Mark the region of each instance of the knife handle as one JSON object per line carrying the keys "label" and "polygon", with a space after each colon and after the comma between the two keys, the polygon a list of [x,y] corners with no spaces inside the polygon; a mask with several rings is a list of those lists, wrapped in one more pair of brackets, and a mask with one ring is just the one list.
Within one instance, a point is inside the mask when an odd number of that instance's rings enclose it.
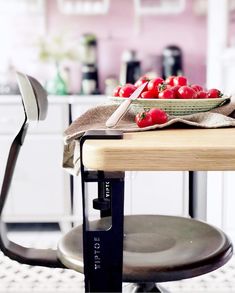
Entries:
{"label": "knife handle", "polygon": [[127,111],[133,99],[127,98],[114,112],[106,122],[106,126],[110,128],[114,127],[125,114]]}

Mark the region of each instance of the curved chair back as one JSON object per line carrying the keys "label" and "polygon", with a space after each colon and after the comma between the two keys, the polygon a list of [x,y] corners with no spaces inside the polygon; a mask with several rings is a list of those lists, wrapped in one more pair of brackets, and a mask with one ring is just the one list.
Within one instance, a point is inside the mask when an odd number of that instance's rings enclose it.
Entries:
{"label": "curved chair back", "polygon": [[16,73],[16,74],[19,87],[21,93],[22,101],[24,107],[25,115],[28,121],[33,121],[42,120],[46,119],[48,106],[47,93],[45,90],[37,80],[32,77],[19,72]]}
{"label": "curved chair back", "polygon": [[23,144],[24,138],[27,132],[28,124],[32,121],[44,120],[46,118],[48,105],[47,97],[47,93],[38,81],[32,77],[19,72],[17,72],[17,79],[20,91],[25,114],[25,119],[18,133],[12,143],[9,152],[3,180],[0,198],[0,248],[5,255],[19,262],[31,265],[37,265],[51,267],[64,267],[57,258],[56,250],[48,249],[40,249],[26,248],[9,240],[7,237],[6,225],[2,220],[2,214],[9,191],[15,168],[16,163],[20,149]]}

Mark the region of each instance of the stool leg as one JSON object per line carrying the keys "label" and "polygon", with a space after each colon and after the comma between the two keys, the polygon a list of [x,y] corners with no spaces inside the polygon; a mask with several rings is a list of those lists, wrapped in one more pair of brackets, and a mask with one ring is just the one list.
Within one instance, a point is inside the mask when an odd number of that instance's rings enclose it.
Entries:
{"label": "stool leg", "polygon": [[207,217],[207,172],[203,171],[189,171],[189,215],[193,218],[206,221]]}

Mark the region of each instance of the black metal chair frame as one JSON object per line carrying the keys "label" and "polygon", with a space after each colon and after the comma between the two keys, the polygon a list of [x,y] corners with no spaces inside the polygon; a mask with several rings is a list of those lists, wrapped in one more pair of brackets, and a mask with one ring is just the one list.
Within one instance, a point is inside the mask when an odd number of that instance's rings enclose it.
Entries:
{"label": "black metal chair frame", "polygon": [[2,219],[2,212],[8,195],[20,149],[23,144],[24,140],[30,121],[37,121],[45,119],[47,112],[47,95],[45,91],[35,79],[18,72],[17,75],[18,83],[20,88],[22,101],[24,109],[25,118],[21,127],[18,133],[12,142],[8,156],[1,192],[0,197],[0,227],[1,231],[0,236],[0,248],[6,256],[21,263],[32,265],[63,268],[64,267],[57,258],[56,250],[48,249],[42,249],[26,248],[9,240],[7,236],[6,225]]}

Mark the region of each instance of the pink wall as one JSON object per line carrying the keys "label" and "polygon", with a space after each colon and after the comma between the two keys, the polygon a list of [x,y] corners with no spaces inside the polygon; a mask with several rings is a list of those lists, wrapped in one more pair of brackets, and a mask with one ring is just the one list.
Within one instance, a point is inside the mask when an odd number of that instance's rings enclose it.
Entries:
{"label": "pink wall", "polygon": [[[206,16],[195,16],[192,11],[192,0],[186,0],[187,4],[185,12],[179,15],[165,16],[145,16],[141,18],[140,33],[137,35],[135,31],[135,24],[133,4],[133,0],[110,0],[111,4],[109,14],[104,16],[91,16],[63,15],[58,11],[55,0],[48,0],[47,5],[48,13],[47,17],[48,33],[68,32],[78,38],[82,33],[89,32],[96,33],[99,46],[99,70],[102,89],[104,86],[104,79],[109,75],[119,75],[121,54],[126,49],[136,49],[141,60],[143,68],[147,67],[148,59],[149,55],[160,55],[164,47],[170,44],[176,44],[182,48],[184,56],[184,61],[185,75],[188,76],[191,82],[205,84],[206,48]],[[79,69],[75,69],[77,75],[73,77],[73,88],[76,90],[79,86]]]}
{"label": "pink wall", "polygon": [[[47,14],[45,18],[46,24],[45,26],[48,34],[59,34],[63,33],[78,42],[82,33],[91,32],[97,35],[99,50],[99,71],[101,88],[104,89],[104,80],[110,75],[114,75],[119,76],[121,55],[125,49],[137,49],[139,58],[141,59],[143,70],[149,69],[150,59],[151,54],[159,57],[164,47],[170,44],[176,44],[182,48],[184,56],[184,63],[185,73],[189,78],[191,83],[205,84],[206,50],[206,16],[195,16],[192,11],[192,6],[193,0],[186,0],[187,5],[184,13],[178,15],[168,16],[145,16],[140,19],[140,31],[138,35],[136,32],[136,20],[134,16],[133,0],[110,0],[110,10],[108,15],[100,16],[89,16],[67,15],[61,14],[58,10],[56,0],[45,0]],[[38,50],[37,45],[39,32],[43,30],[43,18],[37,18],[35,15],[23,14],[16,17],[12,12],[7,15],[0,12],[0,33],[1,37],[0,56],[0,74],[4,67],[4,64],[10,60],[15,67],[37,77],[43,81],[51,75],[52,77],[51,66],[40,63],[38,59]],[[80,66],[77,62],[70,63],[72,84],[71,88],[73,92],[78,92],[80,87]]]}

